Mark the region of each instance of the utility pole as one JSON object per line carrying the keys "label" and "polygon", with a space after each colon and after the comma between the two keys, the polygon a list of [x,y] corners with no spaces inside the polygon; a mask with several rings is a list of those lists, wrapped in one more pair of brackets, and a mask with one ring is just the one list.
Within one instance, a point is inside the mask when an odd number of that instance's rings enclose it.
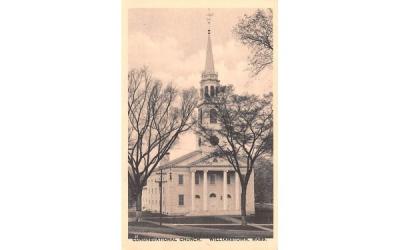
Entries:
{"label": "utility pole", "polygon": [[160,197],[159,201],[160,209],[159,208],[160,215],[159,219],[160,227],[162,224],[162,203],[163,193],[162,195],[163,191],[163,183],[168,181],[163,180],[163,176],[165,173],[164,174],[162,168],[159,173],[155,173],[158,175],[160,175],[160,180],[155,182],[159,183],[159,187],[160,191],[159,190]]}

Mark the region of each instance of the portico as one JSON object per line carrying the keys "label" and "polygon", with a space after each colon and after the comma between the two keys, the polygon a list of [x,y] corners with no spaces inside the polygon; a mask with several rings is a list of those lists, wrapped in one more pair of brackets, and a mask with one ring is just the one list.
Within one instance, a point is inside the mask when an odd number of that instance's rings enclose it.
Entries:
{"label": "portico", "polygon": [[226,168],[190,168],[191,176],[191,214],[201,213],[202,214],[210,211],[228,214],[240,210],[240,183],[238,174],[233,170]]}

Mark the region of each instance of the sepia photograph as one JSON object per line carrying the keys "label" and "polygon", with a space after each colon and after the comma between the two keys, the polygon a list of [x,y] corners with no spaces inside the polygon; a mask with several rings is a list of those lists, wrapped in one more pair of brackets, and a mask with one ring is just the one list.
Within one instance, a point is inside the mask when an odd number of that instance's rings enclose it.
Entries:
{"label": "sepia photograph", "polygon": [[127,99],[127,158],[128,240],[139,240],[163,239],[168,240],[186,239],[199,240],[265,240],[274,237],[274,163],[273,158],[274,118],[274,63],[273,10],[269,8],[189,8],[185,9],[129,8],[128,12],[127,39]]}

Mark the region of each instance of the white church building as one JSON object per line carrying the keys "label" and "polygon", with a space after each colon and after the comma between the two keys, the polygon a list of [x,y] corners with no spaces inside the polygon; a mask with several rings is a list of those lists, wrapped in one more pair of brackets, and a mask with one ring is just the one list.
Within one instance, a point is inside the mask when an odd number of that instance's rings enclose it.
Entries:
{"label": "white church building", "polygon": [[[234,170],[225,158],[219,157],[215,157],[212,153],[211,147],[202,136],[197,135],[197,150],[189,153],[171,161],[164,159],[163,163],[158,167],[148,179],[147,184],[143,189],[142,198],[142,211],[160,212],[160,190],[159,183],[161,174],[163,179],[162,192],[162,213],[172,215],[231,215],[240,214],[241,197],[241,187],[238,174]],[[211,103],[214,96],[218,95],[224,88],[218,79],[218,75],[214,68],[213,56],[210,31],[209,28],[206,55],[206,59],[205,68],[201,75],[200,90],[201,100],[197,108],[198,118],[198,122],[210,129],[218,125],[216,117],[216,112],[212,107]],[[247,185],[247,199],[246,210],[247,214],[254,214],[255,210],[254,203],[254,170]],[[242,173],[246,172],[244,163]]]}

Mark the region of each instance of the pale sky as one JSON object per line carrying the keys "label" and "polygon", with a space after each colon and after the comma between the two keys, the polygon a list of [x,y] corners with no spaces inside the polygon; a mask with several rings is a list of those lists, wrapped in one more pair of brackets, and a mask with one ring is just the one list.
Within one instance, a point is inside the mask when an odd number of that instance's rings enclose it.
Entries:
{"label": "pale sky", "polygon": [[[130,9],[128,17],[128,69],[148,65],[154,77],[166,83],[172,82],[172,84],[180,88],[199,87],[201,76],[205,63],[208,24],[206,20],[207,9]],[[251,78],[246,70],[247,64],[248,49],[234,39],[232,32],[232,28],[244,14],[252,14],[256,9],[210,9],[214,14],[211,23],[211,35],[215,69],[218,73],[219,79],[223,85],[230,84],[234,85],[236,92],[241,93],[260,94],[272,91],[272,68],[268,68],[255,78]],[[196,149],[196,141],[193,133],[182,136],[181,141],[171,152],[171,159]]]}

